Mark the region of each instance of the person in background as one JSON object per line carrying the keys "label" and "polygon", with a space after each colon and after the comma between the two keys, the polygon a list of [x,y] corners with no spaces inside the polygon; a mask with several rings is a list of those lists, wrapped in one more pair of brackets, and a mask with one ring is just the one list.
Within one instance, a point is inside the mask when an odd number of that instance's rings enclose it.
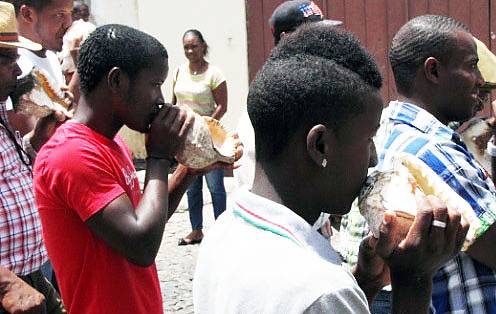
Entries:
{"label": "person in background", "polygon": [[89,22],[90,16],[90,11],[88,5],[79,1],[74,1],[73,5],[72,16],[73,22],[78,20],[82,20],[86,22]]}
{"label": "person in background", "polygon": [[61,65],[66,84],[70,84],[72,77],[76,71],[77,56],[80,45],[96,27],[93,23],[89,22],[90,13],[88,5],[75,0],[72,11],[72,19],[73,21],[71,26],[67,31],[63,39],[63,46],[59,56],[61,60]]}
{"label": "person in background", "polygon": [[[32,164],[36,156],[36,152],[52,134],[57,121],[66,118],[58,113],[38,120],[35,128],[22,140],[11,127],[6,108],[6,100],[16,85],[17,76],[22,73],[17,63],[18,57],[18,48],[36,51],[42,50],[41,45],[32,42],[19,36],[17,31],[14,8],[12,4],[1,1],[0,6],[0,192],[0,262],[2,269],[0,273],[0,299],[3,303],[5,297],[10,299],[11,305],[17,305],[19,310],[34,300],[29,294],[24,295],[14,290],[21,286],[14,284],[13,277],[9,276],[9,272],[13,273],[42,294],[45,300],[47,313],[65,313],[64,307],[58,294],[42,273],[41,269],[48,259],[42,235],[41,223],[34,197],[32,175]],[[0,313],[5,313],[5,309],[0,306]],[[40,304],[34,304],[34,308],[40,308]]]}
{"label": "person in background", "polygon": [[[330,26],[339,26],[343,24],[342,21],[327,19],[326,20],[321,10],[313,1],[307,0],[290,0],[282,3],[274,10],[269,21],[275,45],[277,45],[282,38],[296,30],[301,25],[306,23],[323,22]],[[244,145],[244,153],[240,161],[241,167],[235,170],[233,174],[238,188],[246,188],[250,189],[253,183],[255,171],[255,148],[254,131],[249,118],[247,111],[244,111],[241,116],[236,129],[239,136]],[[328,214],[323,212],[314,224],[314,229],[319,229],[322,234],[329,238],[332,236],[331,220],[336,219]]]}
{"label": "person in background", "polygon": [[[285,36],[295,31],[301,25],[306,23],[323,22],[330,26],[339,26],[343,24],[342,21],[325,19],[321,9],[313,1],[305,0],[290,0],[282,3],[274,10],[269,21],[275,45]],[[244,111],[240,118],[236,129],[238,134],[244,145],[244,153],[240,162],[243,166],[235,170],[233,174],[237,184],[238,188],[246,188],[250,189],[253,183],[255,168],[255,153],[254,132],[247,111]],[[332,233],[330,220],[330,215],[323,212],[314,225],[315,228],[320,230],[326,237],[331,237]]]}
{"label": "person in background", "polygon": [[[495,144],[496,132],[496,118],[494,115],[496,112],[496,101],[491,102],[491,112],[492,116],[485,120],[483,125],[485,130],[489,130],[490,135],[488,140],[487,132],[480,132],[476,135],[471,137],[474,141],[480,153],[476,157],[480,156],[491,175],[493,182],[496,182],[496,148]],[[487,47],[484,43],[474,37],[476,41],[479,58],[478,66],[485,81],[485,85],[481,88],[481,92],[486,96],[485,100],[489,101],[491,92],[496,88],[496,56]]]}
{"label": "person in background", "polygon": [[[219,121],[227,111],[227,105],[228,95],[226,79],[219,68],[209,63],[205,58],[208,52],[208,46],[200,31],[192,29],[185,32],[182,38],[185,56],[189,60],[175,70],[173,80],[173,95],[172,104],[191,110],[202,116],[209,116]],[[189,212],[192,231],[183,238],[179,239],[178,245],[186,245],[200,243],[203,238],[203,217],[202,213],[203,207],[203,195],[202,191],[203,181],[203,176],[198,176],[189,188],[187,192]],[[224,212],[226,205],[226,194],[224,184],[224,173],[222,169],[217,169],[205,174],[205,178],[211,195],[215,219]]]}
{"label": "person in background", "polygon": [[[337,26],[342,25],[342,21],[325,19],[321,10],[313,1],[305,0],[290,0],[282,3],[274,10],[269,21],[275,45],[285,36],[295,31],[301,25],[305,23],[309,23],[325,21],[326,25]],[[244,153],[239,162],[244,165],[235,170],[233,174],[239,188],[243,187],[250,189],[253,183],[255,171],[255,153],[254,132],[247,111],[244,111],[238,123],[237,130],[240,138],[244,145]],[[326,218],[330,217],[326,214]]]}
{"label": "person in background", "polygon": [[[49,75],[52,80],[62,88],[66,88],[66,84],[62,71],[60,63],[55,53],[61,51],[63,43],[63,37],[72,22],[71,15],[73,0],[14,0],[13,2],[16,12],[18,29],[20,35],[30,40],[38,43],[42,45],[42,50],[35,52],[24,49],[19,49],[19,53],[20,57],[18,63],[22,71],[21,77],[25,76],[31,71],[33,67],[37,67],[43,70]],[[32,116],[21,113],[16,113],[12,110],[12,106],[8,102],[7,107],[12,127],[23,135],[28,133],[33,129],[36,122],[36,118]],[[74,88],[69,91],[73,92]]]}

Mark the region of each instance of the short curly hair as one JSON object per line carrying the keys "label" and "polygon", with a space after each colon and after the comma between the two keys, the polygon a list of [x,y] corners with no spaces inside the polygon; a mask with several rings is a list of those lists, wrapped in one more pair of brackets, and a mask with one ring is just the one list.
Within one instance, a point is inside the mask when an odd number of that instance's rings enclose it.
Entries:
{"label": "short curly hair", "polygon": [[86,95],[91,92],[113,67],[118,67],[133,78],[140,70],[150,68],[161,58],[168,58],[168,53],[164,46],[155,38],[143,32],[128,26],[116,24],[110,24],[99,27],[85,40],[80,49],[78,65],[78,72],[80,76],[80,85],[82,94]]}
{"label": "short curly hair", "polygon": [[323,124],[341,134],[342,127],[351,117],[356,116],[365,111],[368,103],[364,100],[377,90],[362,80],[358,74],[338,64],[333,60],[306,54],[301,54],[284,58],[268,60],[256,76],[250,86],[247,102],[248,111],[255,133],[255,145],[257,161],[264,163],[276,160],[287,146],[291,137],[298,130],[318,124]]}
{"label": "short curly hair", "polygon": [[324,22],[316,22],[302,25],[294,32],[284,37],[276,48],[273,50],[269,59],[279,59],[301,54],[305,54],[318,56],[332,60],[339,65],[356,73],[367,83],[377,89],[380,89],[382,85],[382,76],[372,56],[363,48],[358,40],[351,33],[328,24]]}
{"label": "short curly hair", "polygon": [[389,59],[393,72],[397,88],[399,93],[408,97],[412,95],[412,83],[418,69],[428,57],[434,57],[439,60],[448,61],[451,55],[450,51],[455,47],[456,43],[455,33],[458,31],[469,32],[468,28],[462,23],[450,17],[435,15],[424,15],[412,19],[401,27],[392,40],[389,52]]}

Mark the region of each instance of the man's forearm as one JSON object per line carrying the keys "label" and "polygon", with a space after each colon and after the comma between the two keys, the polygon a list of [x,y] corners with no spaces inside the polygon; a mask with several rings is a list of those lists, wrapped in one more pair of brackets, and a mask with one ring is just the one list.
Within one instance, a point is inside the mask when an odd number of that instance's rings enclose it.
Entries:
{"label": "man's forearm", "polygon": [[6,268],[0,265],[0,308],[2,308],[9,313],[46,313],[45,297],[39,292],[32,287]]}
{"label": "man's forearm", "polygon": [[193,174],[189,173],[188,168],[182,165],[179,165],[176,170],[169,179],[168,184],[168,191],[169,201],[167,221],[170,218],[177,208],[184,194],[188,188],[197,176]]}
{"label": "man's forearm", "polygon": [[217,106],[213,113],[212,113],[211,117],[217,120],[219,120],[223,117],[226,112],[226,110],[224,106]]}
{"label": "man's forearm", "polygon": [[371,305],[377,294],[378,294],[382,287],[381,283],[377,281],[362,275],[357,267],[355,267],[352,272],[359,286],[365,294],[370,307],[370,305]]}
{"label": "man's forearm", "polygon": [[92,231],[116,251],[133,263],[146,268],[153,263],[160,247],[167,218],[168,208],[168,173],[170,165],[170,160],[158,158],[149,158],[147,162],[147,183],[138,205],[135,207],[131,199],[126,193],[122,194],[88,219],[86,223]]}
{"label": "man's forearm", "polygon": [[[187,167],[179,164],[177,168],[168,180],[167,184],[168,188],[167,198],[168,202],[167,210],[166,221],[167,222],[173,214],[177,208],[184,194],[188,188],[197,176],[196,174],[191,174]],[[151,172],[147,170],[145,178],[145,190],[150,178]]]}
{"label": "man's forearm", "polygon": [[152,158],[147,161],[146,184],[141,201],[136,210],[137,221],[141,226],[141,230],[148,230],[146,239],[150,242],[148,246],[154,251],[158,251],[166,222],[168,218],[168,173],[170,165],[170,161],[163,159],[156,159]]}

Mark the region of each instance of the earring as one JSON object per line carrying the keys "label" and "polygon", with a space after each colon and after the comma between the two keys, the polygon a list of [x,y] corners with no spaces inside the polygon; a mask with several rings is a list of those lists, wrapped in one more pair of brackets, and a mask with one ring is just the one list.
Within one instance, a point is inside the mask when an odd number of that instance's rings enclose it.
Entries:
{"label": "earring", "polygon": [[327,165],[327,160],[328,159],[324,158],[321,165],[322,165],[322,166],[324,169]]}

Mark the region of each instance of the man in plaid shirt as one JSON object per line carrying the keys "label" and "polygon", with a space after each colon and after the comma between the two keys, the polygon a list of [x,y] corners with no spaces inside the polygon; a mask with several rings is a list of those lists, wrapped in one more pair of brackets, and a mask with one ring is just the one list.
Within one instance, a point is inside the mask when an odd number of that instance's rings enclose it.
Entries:
{"label": "man in plaid shirt", "polygon": [[[5,102],[16,85],[17,76],[22,73],[17,63],[18,56],[17,46],[34,51],[42,49],[40,45],[18,36],[13,4],[5,2],[0,2],[0,192],[0,262],[1,266],[0,275],[0,314],[9,311],[39,310],[44,305],[34,304],[32,308],[21,307],[31,300],[32,296],[28,294],[16,299],[19,294],[14,283],[16,279],[12,272],[43,295],[46,302],[47,313],[65,313],[63,305],[56,291],[41,273],[41,266],[47,262],[47,254],[43,242],[40,221],[34,200],[31,164],[36,155],[35,151],[46,141],[53,131],[58,118],[62,118],[59,113],[40,119],[35,129],[21,139],[17,132],[12,131],[8,121]],[[9,302],[16,308],[5,308]]]}
{"label": "man in plaid shirt", "polygon": [[379,160],[378,168],[384,170],[390,167],[392,156],[398,152],[406,152],[416,155],[428,165],[447,183],[470,204],[486,229],[484,234],[465,252],[461,253],[439,270],[434,279],[432,297],[432,312],[437,313],[496,313],[496,252],[493,247],[496,236],[496,228],[493,223],[496,219],[496,190],[486,171],[477,163],[457,133],[446,126],[449,121],[466,121],[481,109],[478,99],[478,92],[484,81],[477,67],[478,58],[475,42],[465,26],[450,18],[430,15],[418,17],[410,21],[399,30],[392,41],[389,57],[400,97],[398,101],[391,102],[381,118],[381,128],[377,135],[381,142],[378,146]]}

